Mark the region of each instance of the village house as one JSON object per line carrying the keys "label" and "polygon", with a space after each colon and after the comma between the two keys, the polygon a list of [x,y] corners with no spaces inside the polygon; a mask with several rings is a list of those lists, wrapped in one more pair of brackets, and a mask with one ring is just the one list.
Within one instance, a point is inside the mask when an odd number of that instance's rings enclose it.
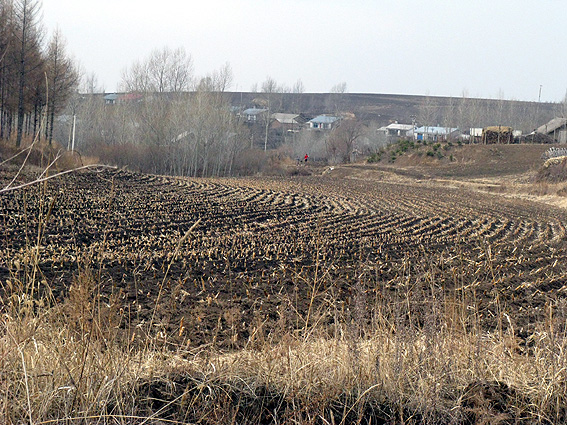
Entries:
{"label": "village house", "polygon": [[333,128],[337,125],[341,118],[334,116],[320,115],[309,121],[309,127],[312,129],[329,130]]}
{"label": "village house", "polygon": [[260,121],[261,117],[268,111],[267,109],[253,108],[249,108],[245,110],[244,110],[241,115],[244,119],[244,120],[248,122],[253,123]]}
{"label": "village house", "polygon": [[104,96],[104,103],[107,105],[115,105],[121,103],[134,102],[139,101],[143,99],[143,95],[139,93],[125,93],[121,94],[115,93],[111,93]]}
{"label": "village house", "polygon": [[402,138],[413,137],[413,132],[414,126],[411,124],[401,124],[396,121],[390,124],[379,128],[376,131],[380,136],[383,140],[387,140],[388,142],[392,142]]}
{"label": "village house", "polygon": [[422,141],[443,141],[459,137],[459,132],[458,128],[453,128],[434,126],[422,126],[414,130],[414,136],[415,140]]}
{"label": "village house", "polygon": [[117,103],[119,96],[119,95],[115,93],[111,93],[104,96],[104,103],[108,105],[113,105]]}
{"label": "village house", "polygon": [[271,115],[272,121],[270,125],[271,129],[281,132],[295,132],[299,131],[306,121],[304,117],[300,114],[280,113],[275,113]]}
{"label": "village house", "polygon": [[555,142],[563,144],[567,143],[567,118],[561,117],[556,117],[551,120],[547,123],[539,127],[535,131],[535,133],[542,134],[551,137]]}

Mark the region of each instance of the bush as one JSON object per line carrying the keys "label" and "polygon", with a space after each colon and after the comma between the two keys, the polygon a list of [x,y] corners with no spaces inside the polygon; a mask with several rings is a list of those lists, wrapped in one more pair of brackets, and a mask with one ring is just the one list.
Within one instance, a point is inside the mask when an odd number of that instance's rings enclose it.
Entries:
{"label": "bush", "polygon": [[382,152],[377,152],[379,153],[374,153],[367,158],[367,163],[377,163],[381,161],[382,156]]}

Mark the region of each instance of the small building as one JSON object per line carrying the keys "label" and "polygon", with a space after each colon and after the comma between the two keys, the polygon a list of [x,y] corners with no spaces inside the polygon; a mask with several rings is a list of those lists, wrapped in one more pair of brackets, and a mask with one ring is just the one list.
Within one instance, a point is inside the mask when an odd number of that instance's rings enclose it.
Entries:
{"label": "small building", "polygon": [[337,125],[341,118],[334,116],[320,115],[309,121],[309,125],[311,129],[329,130],[333,128]]}
{"label": "small building", "polygon": [[271,129],[283,132],[294,132],[298,131],[304,125],[306,121],[304,117],[299,114],[279,113],[275,113],[271,115],[272,121],[270,125]]}
{"label": "small building", "polygon": [[411,124],[401,124],[397,122],[394,122],[388,125],[378,128],[377,132],[381,133],[388,137],[411,137],[413,133],[414,126]]}
{"label": "small building", "polygon": [[459,135],[459,128],[454,128],[435,126],[422,126],[414,130],[414,139],[421,141],[442,141],[457,138]]}
{"label": "small building", "polygon": [[104,103],[107,105],[114,105],[122,103],[132,103],[141,101],[143,99],[143,95],[140,93],[125,93],[121,94],[115,93],[111,93],[104,96]]}
{"label": "small building", "polygon": [[551,120],[547,123],[539,127],[535,131],[535,133],[542,134],[550,137],[557,143],[563,144],[567,143],[567,118],[561,117],[556,117]]}
{"label": "small building", "polygon": [[242,117],[243,117],[245,121],[253,123],[256,122],[260,121],[261,117],[268,111],[267,109],[253,108],[248,108],[242,112]]}
{"label": "small building", "polygon": [[144,96],[140,93],[126,93],[119,96],[118,101],[121,103],[132,103],[142,101]]}
{"label": "small building", "polygon": [[116,104],[119,98],[119,95],[115,93],[111,93],[104,96],[104,103],[108,105],[112,105]]}
{"label": "small building", "polygon": [[483,128],[478,127],[476,128],[470,128],[467,130],[463,130],[461,134],[458,137],[459,139],[468,143],[480,143],[482,139],[482,134]]}

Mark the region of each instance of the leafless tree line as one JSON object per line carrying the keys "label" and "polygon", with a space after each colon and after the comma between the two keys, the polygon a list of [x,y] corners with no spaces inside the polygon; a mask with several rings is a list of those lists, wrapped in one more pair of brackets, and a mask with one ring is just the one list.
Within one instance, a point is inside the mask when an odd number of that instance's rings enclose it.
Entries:
{"label": "leafless tree line", "polygon": [[[194,77],[192,58],[183,48],[173,50],[166,47],[152,51],[148,57],[133,64],[123,72],[120,94],[109,104],[102,95],[96,95],[98,89],[95,76],[87,78],[84,93],[72,101],[69,106],[78,118],[76,135],[78,147],[85,153],[100,157],[103,161],[145,172],[189,176],[218,176],[238,174],[239,159],[249,140],[247,130],[231,110],[231,106],[225,93],[232,81],[232,71],[228,64],[210,74],[198,79]],[[62,137],[71,124],[67,123],[62,126]]]}
{"label": "leafless tree line", "polygon": [[[302,155],[318,150],[318,142],[324,145],[322,154],[314,157],[332,162],[350,161],[357,140],[362,133],[363,126],[355,119],[346,120],[332,132],[306,137],[283,137],[278,144],[274,142],[270,128],[271,115],[276,112],[291,112],[284,109],[283,94],[292,94],[291,110],[298,113],[304,88],[300,79],[291,87],[283,86],[269,76],[256,90],[254,103],[267,111],[255,125],[246,124],[232,106],[230,96],[227,92],[232,83],[232,71],[228,64],[206,76],[198,78],[194,75],[192,57],[183,50],[164,47],[153,51],[143,60],[137,61],[124,71],[119,94],[109,102],[104,101],[94,76],[87,77],[81,94],[71,100],[66,117],[77,115],[77,147],[84,153],[99,157],[102,161],[144,172],[189,176],[220,176],[246,174],[257,171],[268,162],[267,149],[281,148],[291,155],[302,150]],[[65,133],[69,134],[70,122],[61,124],[59,138],[64,139]],[[336,101],[340,102],[340,93],[337,88]],[[346,84],[342,83],[341,90],[346,92]]]}
{"label": "leafless tree line", "polygon": [[[37,0],[0,0],[0,139],[10,139],[15,136],[16,147],[21,147],[22,137],[39,134],[51,143],[53,139],[54,125],[57,114],[62,111],[75,90],[78,80],[78,71],[66,52],[65,41],[59,30],[55,31],[49,41],[45,44],[45,34],[40,21],[41,2]],[[40,122],[45,124],[40,132]]]}
{"label": "leafless tree line", "polygon": [[420,125],[432,125],[451,128],[468,129],[499,125],[511,127],[524,133],[529,133],[555,116],[564,116],[565,106],[560,104],[552,108],[544,107],[539,102],[531,102],[506,100],[501,93],[497,99],[490,99],[470,98],[465,91],[461,97],[441,98],[426,96],[420,104],[418,113],[415,118]]}

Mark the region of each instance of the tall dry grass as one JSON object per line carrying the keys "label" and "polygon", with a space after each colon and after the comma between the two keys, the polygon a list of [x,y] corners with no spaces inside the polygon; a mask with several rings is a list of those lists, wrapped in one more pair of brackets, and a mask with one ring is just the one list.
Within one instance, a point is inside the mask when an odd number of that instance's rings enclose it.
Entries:
{"label": "tall dry grass", "polygon": [[[0,333],[0,415],[3,423],[157,423],[258,423],[341,424],[364,423],[561,423],[566,420],[567,392],[567,366],[564,303],[549,304],[547,318],[526,341],[515,336],[513,319],[503,310],[500,319],[508,323],[490,332],[481,327],[473,292],[464,295],[433,293],[425,300],[403,295],[395,303],[383,297],[365,297],[362,290],[351,312],[338,314],[334,306],[328,306],[326,311],[312,311],[309,326],[293,331],[285,328],[270,329],[266,337],[253,336],[247,349],[222,354],[209,347],[193,351],[165,349],[158,334],[147,334],[142,344],[135,337],[140,331],[128,326],[128,313],[112,300],[101,303],[97,293],[96,274],[85,268],[77,275],[64,302],[55,302],[44,289],[40,297],[32,296],[30,286],[14,280],[5,283]],[[333,317],[332,331],[322,318]]]}

